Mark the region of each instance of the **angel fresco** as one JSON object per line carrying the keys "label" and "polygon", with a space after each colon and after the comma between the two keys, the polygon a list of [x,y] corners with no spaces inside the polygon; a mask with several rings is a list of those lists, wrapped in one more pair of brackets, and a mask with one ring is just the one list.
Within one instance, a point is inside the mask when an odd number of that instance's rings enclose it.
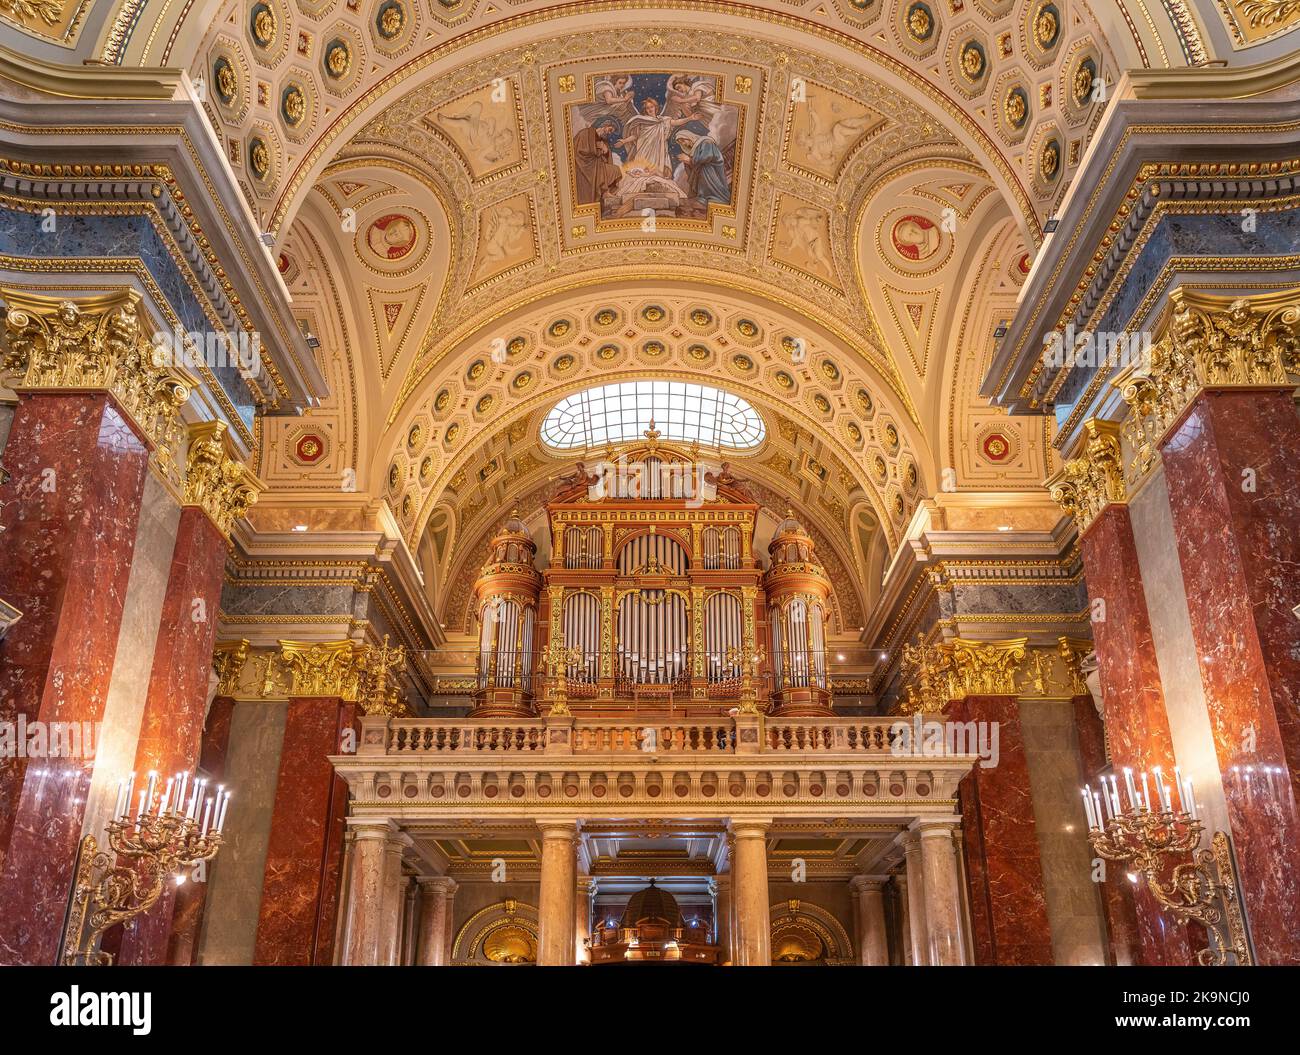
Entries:
{"label": "angel fresco", "polygon": [[653,216],[677,219],[704,219],[711,205],[732,205],[734,194],[733,172],[738,121],[738,107],[717,102],[717,78],[693,74],[641,73],[602,76],[592,84],[592,101],[570,105],[575,204],[598,204],[602,219]]}

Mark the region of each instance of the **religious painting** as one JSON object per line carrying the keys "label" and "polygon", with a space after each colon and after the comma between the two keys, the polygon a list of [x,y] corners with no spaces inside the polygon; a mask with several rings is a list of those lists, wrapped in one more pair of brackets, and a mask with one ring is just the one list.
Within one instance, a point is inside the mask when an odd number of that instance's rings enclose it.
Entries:
{"label": "religious painting", "polygon": [[890,237],[893,248],[901,256],[910,262],[919,263],[928,259],[938,252],[940,244],[940,233],[936,224],[926,216],[914,213],[905,215],[896,221],[891,230]]}
{"label": "religious painting", "polygon": [[409,217],[400,213],[389,213],[372,222],[367,229],[366,242],[369,249],[383,261],[397,261],[408,255],[414,247],[417,239],[417,231],[414,221]]}
{"label": "religious painting", "polygon": [[720,101],[721,77],[688,73],[610,73],[593,77],[590,102],[569,104],[567,116],[572,153],[574,204],[598,206],[600,219],[651,218],[705,220],[713,206],[733,207],[735,203],[735,154],[740,121],[739,107]]}

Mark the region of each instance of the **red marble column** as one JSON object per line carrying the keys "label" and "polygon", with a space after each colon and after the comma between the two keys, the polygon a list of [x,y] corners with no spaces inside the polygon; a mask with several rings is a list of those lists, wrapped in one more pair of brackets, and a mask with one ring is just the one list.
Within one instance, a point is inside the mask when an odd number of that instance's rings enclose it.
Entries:
{"label": "red marble column", "polygon": [[1203,391],[1162,443],[1161,450],[1192,629],[1224,790],[1246,908],[1258,959],[1261,964],[1300,964],[1300,914],[1293,909],[1300,896],[1300,819],[1294,801],[1300,786],[1300,622],[1291,611],[1300,601],[1300,420],[1289,391]]}
{"label": "red marble column", "polygon": [[[157,770],[162,780],[179,771],[191,772],[197,765],[206,707],[226,551],[226,538],[203,510],[195,505],[181,509],[136,752],[135,771],[140,774]],[[126,966],[165,963],[175,889],[169,885],[153,908],[125,925],[119,962]]]}
{"label": "red marble column", "polygon": [[[176,891],[166,963],[173,965],[194,965],[198,951],[200,932],[206,900],[207,883],[187,882]],[[199,773],[211,782],[220,783],[224,775],[231,731],[235,700],[228,696],[216,696],[209,709],[200,751]]]}
{"label": "red marble column", "polygon": [[298,697],[289,699],[276,795],[273,812],[254,956],[254,964],[289,965],[330,965],[333,958],[348,793],[346,782],[337,776],[327,756],[339,753],[344,730],[357,727],[357,707],[336,697]]}
{"label": "red marble column", "polygon": [[[13,475],[0,508],[5,554],[0,563],[0,595],[24,613],[0,648],[0,721],[96,723],[102,720],[121,625],[150,448],[104,392],[22,395],[5,448],[5,464]],[[0,767],[0,964],[52,964],[58,955],[60,932],[94,764],[92,757],[40,759],[3,758]]]}
{"label": "red marble column", "polygon": [[1022,737],[1017,697],[1001,696],[969,696],[949,707],[952,720],[965,722],[998,723],[998,755],[996,765],[985,767],[977,763],[958,788],[962,814],[962,833],[970,892],[972,936],[976,964],[1018,965],[1053,964],[1053,953],[1040,854],[1030,790],[1028,762]]}
{"label": "red marble column", "polygon": [[[1080,538],[1089,595],[1094,605],[1105,603],[1099,611],[1095,606],[1092,625],[1113,768],[1121,772],[1126,767],[1136,771],[1161,766],[1166,773],[1174,770],[1173,746],[1128,506],[1112,504],[1104,508]],[[1195,961],[1186,929],[1178,926],[1159,907],[1144,886],[1136,886],[1133,893],[1140,943],[1140,958],[1142,965],[1187,965]],[[1107,862],[1108,873],[1123,870],[1121,865]]]}
{"label": "red marble column", "polygon": [[[1108,958],[1111,965],[1129,966],[1139,963],[1139,939],[1131,886],[1124,875],[1113,868],[1109,868],[1099,890],[1108,934]],[[1081,784],[1097,786],[1099,776],[1107,767],[1104,729],[1091,695],[1079,695],[1072,698],[1072,704],[1079,747],[1079,767]]]}

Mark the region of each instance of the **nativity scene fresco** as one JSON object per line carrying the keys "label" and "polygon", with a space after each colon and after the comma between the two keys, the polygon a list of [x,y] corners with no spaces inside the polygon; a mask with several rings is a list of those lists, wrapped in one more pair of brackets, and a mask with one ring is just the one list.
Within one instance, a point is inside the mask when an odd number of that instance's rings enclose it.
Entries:
{"label": "nativity scene fresco", "polygon": [[720,101],[721,77],[688,73],[610,73],[591,78],[590,101],[570,104],[566,113],[571,144],[575,206],[596,205],[600,220],[630,218],[707,219],[711,207],[735,205],[734,166],[740,115],[738,106]]}

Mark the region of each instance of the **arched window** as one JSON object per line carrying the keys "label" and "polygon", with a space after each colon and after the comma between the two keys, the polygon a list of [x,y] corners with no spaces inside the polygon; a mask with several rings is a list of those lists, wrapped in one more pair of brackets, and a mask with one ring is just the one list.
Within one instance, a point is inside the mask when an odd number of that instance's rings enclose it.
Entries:
{"label": "arched window", "polygon": [[591,388],[565,398],[550,411],[541,425],[541,439],[555,449],[594,448],[613,443],[636,442],[653,422],[664,440],[747,451],[760,445],[765,437],[764,422],[748,401],[732,393],[709,386],[673,381],[632,381]]}

